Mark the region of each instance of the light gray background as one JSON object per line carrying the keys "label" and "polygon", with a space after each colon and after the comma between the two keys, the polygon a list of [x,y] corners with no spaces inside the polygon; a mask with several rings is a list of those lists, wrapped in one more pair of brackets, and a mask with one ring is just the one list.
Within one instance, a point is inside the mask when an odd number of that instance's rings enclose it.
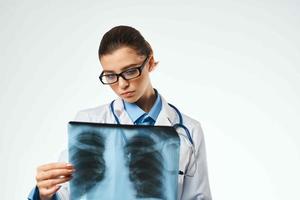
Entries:
{"label": "light gray background", "polygon": [[35,184],[35,170],[38,165],[57,160],[60,151],[66,147],[67,139],[67,122],[73,119],[77,111],[110,102],[115,96],[109,88],[101,85],[97,78],[102,69],[97,59],[97,50],[102,35],[115,25],[124,24],[137,27],[153,47],[156,59],[160,62],[157,69],[152,75],[153,84],[165,98],[186,113],[200,121],[204,130],[207,148],[209,175],[213,198],[221,200],[286,199],[293,200],[300,199],[299,187],[300,183],[300,130],[299,125],[300,113],[300,45],[299,34],[300,22],[299,1],[187,1],[180,3],[173,1],[123,1],[119,3],[112,1],[32,1],[0,0],[0,7],[0,127],[0,192],[1,199],[24,199]]}

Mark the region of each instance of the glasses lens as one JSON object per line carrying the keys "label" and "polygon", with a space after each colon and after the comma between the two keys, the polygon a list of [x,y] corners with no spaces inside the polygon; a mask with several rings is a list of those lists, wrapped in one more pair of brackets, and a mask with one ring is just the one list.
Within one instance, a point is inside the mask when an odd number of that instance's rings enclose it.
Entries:
{"label": "glasses lens", "polygon": [[139,70],[136,68],[131,68],[133,69],[129,69],[123,72],[122,74],[127,80],[130,79],[134,78],[139,76],[140,74]]}
{"label": "glasses lens", "polygon": [[107,75],[102,75],[102,77],[101,78],[104,83],[109,83],[107,84],[113,83],[117,81],[117,75],[115,74],[105,74]]}

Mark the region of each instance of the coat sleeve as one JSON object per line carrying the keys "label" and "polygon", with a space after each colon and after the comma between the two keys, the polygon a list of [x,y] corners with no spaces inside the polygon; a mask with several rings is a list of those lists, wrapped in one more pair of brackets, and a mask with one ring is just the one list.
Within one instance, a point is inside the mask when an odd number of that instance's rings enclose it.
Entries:
{"label": "coat sleeve", "polygon": [[203,132],[201,126],[198,121],[196,125],[192,132],[193,140],[194,144],[194,148],[195,152],[190,161],[188,167],[191,172],[192,176],[184,176],[183,190],[181,200],[210,200],[212,199],[209,185],[207,165],[206,154],[205,144]]}

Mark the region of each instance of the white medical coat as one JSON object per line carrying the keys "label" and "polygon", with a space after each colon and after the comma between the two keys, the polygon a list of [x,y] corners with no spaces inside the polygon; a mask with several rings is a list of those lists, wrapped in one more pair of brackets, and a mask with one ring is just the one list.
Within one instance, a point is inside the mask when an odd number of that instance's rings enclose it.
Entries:
{"label": "white medical coat", "polygon": [[[179,170],[187,173],[187,175],[178,175],[178,200],[211,200],[211,196],[208,178],[205,144],[202,128],[199,122],[183,114],[182,115],[184,124],[190,132],[194,145],[192,145],[188,138],[186,132],[181,128],[176,129],[179,134],[181,143],[180,146],[180,157]],[[74,121],[88,122],[103,123],[116,123],[113,115],[108,104],[80,111],[77,114]],[[171,126],[179,122],[178,116],[174,109],[170,107],[162,96],[162,107],[156,121],[155,125],[160,125]],[[114,110],[119,119],[121,124],[133,124],[133,123],[125,110],[121,99],[117,99],[114,103]],[[58,197],[62,200],[69,200],[69,183],[64,183],[57,193]],[[68,155],[66,150],[61,153],[59,161],[68,162]]]}

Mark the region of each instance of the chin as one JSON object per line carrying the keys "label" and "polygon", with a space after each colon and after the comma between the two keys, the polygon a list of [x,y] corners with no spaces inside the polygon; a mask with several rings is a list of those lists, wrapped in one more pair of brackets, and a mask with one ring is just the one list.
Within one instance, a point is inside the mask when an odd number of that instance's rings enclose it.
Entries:
{"label": "chin", "polygon": [[133,97],[127,98],[121,97],[123,100],[129,103],[133,103],[137,102],[137,99]]}

